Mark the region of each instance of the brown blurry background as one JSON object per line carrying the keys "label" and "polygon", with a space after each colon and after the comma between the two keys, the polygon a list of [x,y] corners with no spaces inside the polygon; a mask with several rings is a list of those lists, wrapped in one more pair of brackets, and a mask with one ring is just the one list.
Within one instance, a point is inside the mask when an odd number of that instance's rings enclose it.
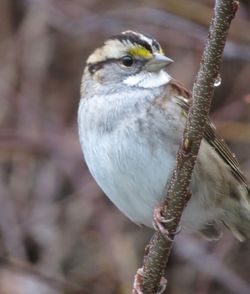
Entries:
{"label": "brown blurry background", "polygon": [[[71,294],[82,293],[121,294],[130,293],[134,273],[141,264],[144,247],[153,232],[138,227],[125,218],[102,193],[91,177],[84,163],[78,140],[76,121],[81,76],[86,59],[93,49],[111,35],[127,29],[143,31],[152,35],[159,40],[167,55],[176,61],[170,69],[172,75],[183,82],[187,87],[191,87],[198,68],[214,1],[204,0],[110,1],[94,0],[0,0],[0,253],[0,294]],[[176,240],[168,270],[168,294],[250,293],[250,242],[239,243],[227,231],[219,242],[207,242],[196,236],[187,235],[183,232]],[[221,74],[222,84],[216,89],[212,112],[212,116],[219,130],[238,157],[243,170],[250,182],[250,3],[244,0],[232,26],[225,51]]]}

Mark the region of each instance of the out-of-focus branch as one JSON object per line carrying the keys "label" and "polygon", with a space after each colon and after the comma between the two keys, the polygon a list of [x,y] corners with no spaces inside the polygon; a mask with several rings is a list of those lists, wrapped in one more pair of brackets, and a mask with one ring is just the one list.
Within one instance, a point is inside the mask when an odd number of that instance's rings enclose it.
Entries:
{"label": "out-of-focus branch", "polygon": [[[156,5],[160,8],[168,11],[171,13],[175,14],[184,18],[192,21],[196,23],[207,27],[209,24],[211,13],[210,7],[209,7],[202,2],[190,0],[181,0],[177,1],[173,0],[166,1],[156,1]],[[242,19],[236,19],[235,23],[230,32],[230,37],[235,41],[243,43],[248,44],[250,40],[250,33],[249,35],[250,26],[249,21]],[[194,13],[195,10],[199,13]]]}
{"label": "out-of-focus branch", "polygon": [[[139,284],[140,291],[145,294],[158,293],[161,278],[164,274],[169,255],[172,247],[172,241],[169,239],[173,239],[183,211],[190,197],[189,186],[193,170],[207,120],[210,108],[214,88],[214,84],[219,72],[222,55],[231,22],[234,17],[240,2],[233,0],[217,0],[216,3],[212,20],[209,31],[208,38],[204,51],[198,75],[193,87],[193,103],[190,108],[183,136],[183,139],[177,154],[177,162],[167,193],[162,212],[163,218],[173,221],[166,223],[166,229],[169,233],[170,238],[166,240],[160,232],[156,231],[149,244],[144,259],[143,271],[139,271],[136,276],[136,287]],[[134,293],[137,293],[137,289],[134,289]]]}
{"label": "out-of-focus branch", "polygon": [[[231,269],[224,265],[221,259],[208,253],[206,249],[203,247],[193,238],[184,234],[184,237],[180,236],[176,241],[176,254],[182,258],[186,260],[196,268],[200,272],[204,274],[209,278],[214,280],[221,284],[231,292],[229,293],[238,293],[245,294],[250,293],[250,285],[235,273]],[[223,249],[225,249],[225,244],[223,244]]]}
{"label": "out-of-focus branch", "polygon": [[[0,278],[2,278],[4,271],[9,271],[12,277],[18,276],[23,277],[23,288],[29,287],[25,285],[27,285],[30,278],[33,282],[33,287],[37,289],[43,288],[42,285],[52,292],[46,292],[55,294],[62,292],[62,288],[66,293],[81,293],[86,292],[86,289],[74,282],[69,281],[65,279],[65,280],[59,276],[51,276],[46,273],[31,266],[27,263],[19,259],[1,257],[0,262],[1,263],[0,270],[0,274],[1,272]],[[0,290],[5,289],[5,287],[9,287],[13,290],[14,289],[18,289],[19,285],[10,286],[6,285],[7,283],[4,281],[0,281],[4,284],[0,286]],[[27,280],[27,284],[25,283],[25,276]],[[44,293],[43,291],[39,293]]]}

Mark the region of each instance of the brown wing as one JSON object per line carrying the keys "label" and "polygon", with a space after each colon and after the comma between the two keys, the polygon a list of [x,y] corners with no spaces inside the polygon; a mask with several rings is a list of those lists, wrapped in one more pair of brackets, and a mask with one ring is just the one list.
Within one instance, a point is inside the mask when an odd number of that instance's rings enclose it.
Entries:
{"label": "brown wing", "polygon": [[[247,188],[247,183],[245,178],[240,169],[239,164],[234,155],[221,137],[217,134],[216,129],[212,122],[209,119],[204,133],[204,138],[214,149],[221,157],[224,161],[230,168],[233,174],[240,182],[244,183]],[[192,100],[190,92],[186,90],[184,86],[178,82],[173,80],[169,83],[172,87],[172,91],[175,91],[176,95],[177,102],[182,108],[187,114]]]}

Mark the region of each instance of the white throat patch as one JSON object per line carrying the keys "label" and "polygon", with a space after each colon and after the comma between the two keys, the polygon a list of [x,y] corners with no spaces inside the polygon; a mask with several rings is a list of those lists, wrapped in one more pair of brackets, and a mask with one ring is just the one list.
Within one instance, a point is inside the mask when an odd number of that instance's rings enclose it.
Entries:
{"label": "white throat patch", "polygon": [[146,72],[141,72],[137,74],[126,78],[123,82],[127,85],[132,86],[136,86],[144,88],[153,88],[161,86],[168,83],[171,79],[171,78],[166,71],[162,70],[158,72],[150,72],[152,73]]}

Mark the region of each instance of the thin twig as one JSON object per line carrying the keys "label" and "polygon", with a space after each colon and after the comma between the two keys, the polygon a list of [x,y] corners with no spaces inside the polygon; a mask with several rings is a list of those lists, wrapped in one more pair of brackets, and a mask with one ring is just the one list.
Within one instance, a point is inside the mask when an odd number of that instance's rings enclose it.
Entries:
{"label": "thin twig", "polygon": [[[177,163],[168,190],[164,204],[163,215],[166,219],[173,219],[175,220],[166,224],[166,228],[169,233],[171,238],[174,238],[174,233],[179,223],[183,211],[191,195],[188,190],[193,170],[207,120],[209,112],[214,89],[214,84],[219,72],[222,55],[231,21],[234,17],[239,5],[239,1],[229,0],[218,0],[215,5],[214,14],[210,27],[208,37],[197,78],[193,87],[193,104],[190,108],[183,136],[182,143],[177,154]],[[143,271],[139,272],[142,290],[143,294],[152,294],[158,291],[161,278],[165,273],[165,269],[172,246],[172,242],[165,239],[157,230],[149,243],[144,259]]]}

